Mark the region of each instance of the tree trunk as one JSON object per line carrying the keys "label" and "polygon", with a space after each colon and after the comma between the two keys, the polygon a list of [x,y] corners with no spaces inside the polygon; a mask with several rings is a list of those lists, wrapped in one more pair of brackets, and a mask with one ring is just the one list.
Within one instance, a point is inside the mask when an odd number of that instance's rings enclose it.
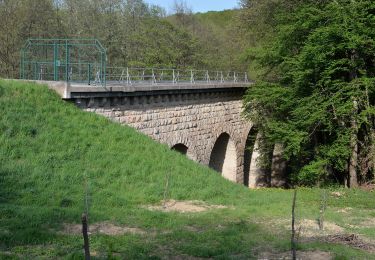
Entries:
{"label": "tree trunk", "polygon": [[349,162],[349,170],[348,168],[349,176],[349,182],[348,187],[353,188],[358,187],[357,171],[358,165],[358,125],[355,116],[357,113],[358,109],[358,105],[357,101],[353,101],[353,103],[354,111],[353,109],[354,114],[352,118],[351,127],[352,132],[351,135],[350,146],[351,150],[351,154]]}

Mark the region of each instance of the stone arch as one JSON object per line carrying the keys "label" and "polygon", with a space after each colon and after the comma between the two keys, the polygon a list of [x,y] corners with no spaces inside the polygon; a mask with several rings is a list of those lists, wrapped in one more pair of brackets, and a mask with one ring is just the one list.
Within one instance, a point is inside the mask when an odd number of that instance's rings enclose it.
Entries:
{"label": "stone arch", "polygon": [[217,139],[212,150],[209,163],[209,166],[215,170],[221,173],[223,177],[229,180],[236,182],[237,180],[237,157],[236,146],[228,133],[224,132]]}
{"label": "stone arch", "polygon": [[188,151],[188,147],[185,145],[181,143],[177,143],[179,144],[174,145],[171,149],[184,155],[187,155]]}
{"label": "stone arch", "polygon": [[195,153],[195,149],[194,140],[191,139],[184,135],[181,135],[177,134],[173,136],[166,136],[165,139],[160,141],[163,142],[167,143],[171,150],[174,150],[181,153],[182,154],[186,155],[189,159],[196,161],[197,161],[197,157]]}
{"label": "stone arch", "polygon": [[248,132],[246,139],[244,153],[244,167],[243,165],[244,177],[243,184],[248,187],[249,187],[250,174],[251,166],[253,166],[255,158],[253,158],[253,155],[254,149],[256,145],[256,141],[258,133],[258,130],[254,125]]}

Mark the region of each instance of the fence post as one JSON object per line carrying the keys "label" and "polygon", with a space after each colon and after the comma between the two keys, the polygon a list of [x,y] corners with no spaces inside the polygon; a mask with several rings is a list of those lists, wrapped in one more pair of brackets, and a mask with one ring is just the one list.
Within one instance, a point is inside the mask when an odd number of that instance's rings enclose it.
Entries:
{"label": "fence post", "polygon": [[25,79],[24,72],[24,49],[22,49],[21,52],[20,68],[20,79]]}
{"label": "fence post", "polygon": [[57,81],[58,79],[58,71],[57,67],[58,59],[57,61],[58,57],[58,47],[55,41],[54,43],[54,81]]}
{"label": "fence post", "polygon": [[69,49],[68,40],[65,41],[66,53],[65,61],[66,63],[66,81],[68,84],[69,80]]}
{"label": "fence post", "polygon": [[152,69],[152,83],[155,84],[156,83],[156,79],[154,71],[154,69]]}
{"label": "fence post", "polygon": [[91,65],[89,62],[88,67],[88,85],[92,84],[91,83],[90,79],[91,73]]}

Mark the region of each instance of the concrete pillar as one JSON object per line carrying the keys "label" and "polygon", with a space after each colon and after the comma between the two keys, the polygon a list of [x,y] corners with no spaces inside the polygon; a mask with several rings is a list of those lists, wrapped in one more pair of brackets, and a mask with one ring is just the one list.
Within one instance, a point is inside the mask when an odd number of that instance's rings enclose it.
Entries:
{"label": "concrete pillar", "polygon": [[286,161],[283,157],[284,148],[282,144],[277,143],[274,147],[272,162],[271,173],[271,186],[274,187],[285,187],[286,183]]}
{"label": "concrete pillar", "polygon": [[250,164],[249,179],[249,188],[255,188],[265,186],[267,185],[266,181],[267,177],[267,172],[261,164],[261,159],[260,144],[262,137],[263,136],[259,133],[258,133],[255,141],[253,150]]}

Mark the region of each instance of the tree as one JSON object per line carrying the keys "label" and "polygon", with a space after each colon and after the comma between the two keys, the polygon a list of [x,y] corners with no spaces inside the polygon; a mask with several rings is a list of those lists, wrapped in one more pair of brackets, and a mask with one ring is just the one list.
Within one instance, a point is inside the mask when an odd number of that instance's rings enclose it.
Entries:
{"label": "tree", "polygon": [[187,5],[186,1],[182,0],[174,0],[172,9],[177,21],[180,26],[186,27],[195,21],[193,21],[193,16],[192,9]]}
{"label": "tree", "polygon": [[[334,1],[306,1],[291,1],[265,1],[269,4],[273,4],[275,12],[269,25],[273,26],[271,31],[267,34],[268,40],[259,48],[253,48],[248,51],[249,58],[254,59],[263,73],[262,77],[254,87],[250,88],[245,97],[246,114],[250,119],[259,124],[268,142],[284,144],[285,156],[289,161],[293,173],[292,179],[302,184],[314,184],[331,179],[338,180],[352,187],[357,186],[357,181],[364,182],[374,175],[374,147],[375,111],[374,107],[375,99],[375,30],[375,21],[374,17],[375,3],[369,0],[357,1],[338,0]],[[257,1],[247,1],[250,5]]]}

